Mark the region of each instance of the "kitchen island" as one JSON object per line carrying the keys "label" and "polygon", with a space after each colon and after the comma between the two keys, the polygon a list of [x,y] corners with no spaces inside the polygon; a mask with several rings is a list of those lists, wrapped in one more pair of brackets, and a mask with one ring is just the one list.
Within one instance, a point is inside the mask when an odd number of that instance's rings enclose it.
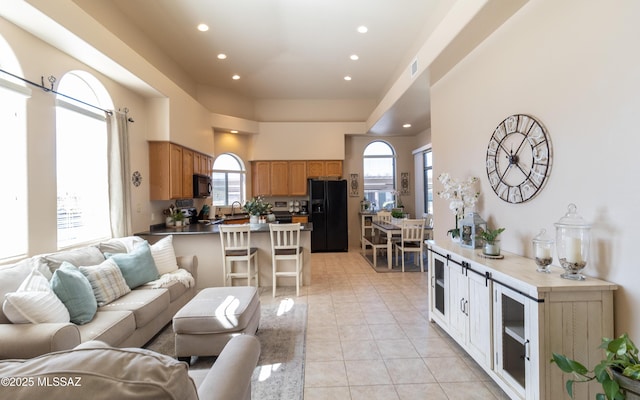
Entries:
{"label": "kitchen island", "polygon": [[[224,285],[222,254],[221,250],[222,246],[219,235],[219,225],[198,223],[178,228],[167,228],[163,226],[134,234],[143,238],[152,244],[168,235],[173,235],[173,243],[176,255],[195,254],[198,258],[198,289],[209,287],[219,287]],[[272,287],[272,270],[271,243],[269,231],[269,224],[251,224],[251,247],[258,247],[258,262],[260,286]],[[304,250],[303,282],[306,287],[311,284],[311,259],[310,255],[312,223],[301,224],[300,243]],[[278,277],[278,286],[295,286],[295,278],[287,277]],[[242,279],[234,279],[234,285],[242,285]],[[291,261],[290,268],[294,270],[294,265]],[[285,269],[290,265],[284,264]],[[238,265],[243,268],[242,264]]]}

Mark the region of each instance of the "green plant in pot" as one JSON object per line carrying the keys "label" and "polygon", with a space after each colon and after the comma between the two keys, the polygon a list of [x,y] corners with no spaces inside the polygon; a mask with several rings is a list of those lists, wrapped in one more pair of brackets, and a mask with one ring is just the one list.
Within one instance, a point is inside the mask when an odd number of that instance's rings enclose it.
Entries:
{"label": "green plant in pot", "polygon": [[476,239],[482,240],[484,242],[483,247],[483,253],[487,255],[496,256],[500,256],[500,246],[498,237],[501,233],[505,231],[505,228],[499,228],[495,229],[487,229],[477,234]]}
{"label": "green plant in pot", "polygon": [[604,392],[596,395],[596,400],[633,400],[640,399],[640,365],[638,355],[638,349],[626,333],[615,339],[603,338],[600,347],[605,350],[606,357],[602,360],[591,370],[587,369],[584,365],[564,355],[554,353],[551,362],[555,362],[563,372],[573,374],[575,378],[566,380],[566,390],[573,399],[573,387],[575,383],[589,382],[595,380],[601,384]]}

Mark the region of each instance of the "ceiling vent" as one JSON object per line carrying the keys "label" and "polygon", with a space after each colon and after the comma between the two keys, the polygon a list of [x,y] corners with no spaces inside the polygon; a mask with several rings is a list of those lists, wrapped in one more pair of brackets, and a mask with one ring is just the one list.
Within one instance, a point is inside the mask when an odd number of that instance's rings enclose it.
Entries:
{"label": "ceiling vent", "polygon": [[418,71],[418,61],[417,57],[411,62],[410,69],[410,74],[412,80],[416,75]]}

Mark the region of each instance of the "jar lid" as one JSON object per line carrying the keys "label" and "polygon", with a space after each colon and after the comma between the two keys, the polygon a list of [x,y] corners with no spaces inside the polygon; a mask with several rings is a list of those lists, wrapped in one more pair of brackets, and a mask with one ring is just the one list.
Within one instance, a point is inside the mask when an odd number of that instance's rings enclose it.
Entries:
{"label": "jar lid", "polygon": [[577,207],[574,203],[569,204],[567,213],[555,224],[556,227],[567,228],[589,228],[592,226],[584,220],[577,212]]}
{"label": "jar lid", "polygon": [[546,235],[546,229],[541,229],[539,233],[533,238],[533,242],[548,244],[554,243],[554,240]]}

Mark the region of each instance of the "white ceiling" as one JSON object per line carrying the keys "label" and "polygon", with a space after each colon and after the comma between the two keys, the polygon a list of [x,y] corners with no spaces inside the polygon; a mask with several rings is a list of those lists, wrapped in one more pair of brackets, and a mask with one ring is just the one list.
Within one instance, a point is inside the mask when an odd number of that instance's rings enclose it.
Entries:
{"label": "white ceiling", "polygon": [[[377,105],[400,73],[406,72],[417,51],[454,3],[446,0],[128,0],[90,0],[112,3],[147,37],[199,84],[227,90],[252,99],[341,99],[367,100]],[[415,87],[407,104],[391,114],[387,113],[373,129],[377,134],[414,134],[429,128],[428,80],[424,77]],[[201,22],[211,27],[206,33],[195,28]],[[361,24],[370,30],[364,35],[355,31]],[[402,129],[401,125],[407,121],[413,124],[412,129]],[[217,53],[227,53],[227,60],[217,60]],[[360,56],[358,61],[349,60],[352,53]],[[240,74],[241,80],[231,80],[232,74]],[[351,82],[343,80],[346,75],[352,76]]]}
{"label": "white ceiling", "polygon": [[[429,87],[529,0],[55,0],[0,0],[0,14],[30,32],[127,86],[139,88],[145,84],[126,69],[127,63],[136,62],[125,57],[126,51],[134,51],[179,84],[188,85],[187,92],[193,93],[193,88],[202,85],[255,102],[275,100],[322,100],[322,104],[335,100],[335,104],[371,104],[370,114],[363,116],[360,107],[357,122],[365,119],[370,133],[381,135],[414,135],[430,128]],[[129,46],[124,53],[116,52],[118,59],[112,59],[89,43],[101,45],[100,30],[91,27],[97,22]],[[425,65],[419,65],[416,76],[408,78],[415,57]],[[198,23],[206,23],[211,28],[206,33],[196,30]],[[361,24],[370,30],[365,35],[355,31]],[[227,60],[217,60],[216,55],[221,52],[227,54]],[[357,54],[360,60],[350,61],[350,54]],[[232,74],[240,74],[241,80],[231,80]],[[403,123],[412,123],[411,129],[402,128]],[[344,75],[352,76],[352,81],[344,81]]]}

